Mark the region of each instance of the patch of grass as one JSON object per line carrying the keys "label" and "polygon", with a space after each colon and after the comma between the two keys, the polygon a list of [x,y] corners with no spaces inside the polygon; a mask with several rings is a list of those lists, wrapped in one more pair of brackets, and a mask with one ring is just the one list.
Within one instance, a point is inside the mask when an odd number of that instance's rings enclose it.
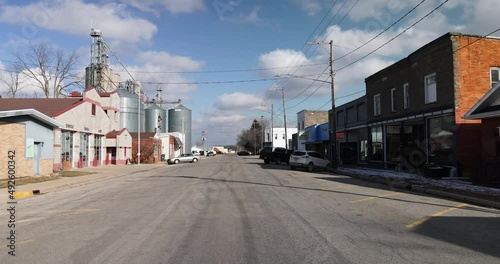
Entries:
{"label": "patch of grass", "polygon": [[[17,178],[15,182],[16,187],[17,186],[24,185],[32,183],[36,183],[48,181],[55,180],[60,178],[60,176],[56,175],[52,176],[32,177],[25,177]],[[8,180],[7,179],[3,179],[1,180],[0,181],[0,188],[7,188],[8,184]]]}
{"label": "patch of grass", "polygon": [[58,174],[62,177],[75,177],[87,175],[96,173],[94,172],[76,171],[63,171]]}

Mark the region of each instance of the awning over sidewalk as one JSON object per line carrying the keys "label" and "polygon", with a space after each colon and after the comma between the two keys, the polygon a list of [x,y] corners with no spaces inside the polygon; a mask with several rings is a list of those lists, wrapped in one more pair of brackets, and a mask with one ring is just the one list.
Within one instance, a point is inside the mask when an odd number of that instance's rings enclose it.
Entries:
{"label": "awning over sidewalk", "polygon": [[183,143],[179,138],[174,136],[174,146],[182,146],[183,144]]}

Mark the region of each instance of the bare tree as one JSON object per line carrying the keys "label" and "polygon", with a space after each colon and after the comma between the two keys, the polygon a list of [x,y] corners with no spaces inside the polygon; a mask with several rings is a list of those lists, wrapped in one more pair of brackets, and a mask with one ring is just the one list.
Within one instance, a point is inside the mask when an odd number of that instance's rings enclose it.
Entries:
{"label": "bare tree", "polygon": [[6,85],[7,89],[7,94],[9,98],[15,98],[16,96],[25,86],[22,76],[23,67],[21,65],[17,64],[13,64],[7,70],[8,74],[6,75],[0,76],[0,81],[4,83]]}
{"label": "bare tree", "polygon": [[49,43],[38,43],[30,46],[28,51],[25,53],[16,53],[15,55],[19,63],[23,68],[23,73],[29,78],[33,80],[42,91],[44,96],[47,98],[52,97],[57,98],[67,93],[66,89],[76,83],[80,82],[83,78],[78,76],[76,72],[73,68],[77,63],[78,57],[76,53],[74,52],[67,54],[60,49],[54,49]]}

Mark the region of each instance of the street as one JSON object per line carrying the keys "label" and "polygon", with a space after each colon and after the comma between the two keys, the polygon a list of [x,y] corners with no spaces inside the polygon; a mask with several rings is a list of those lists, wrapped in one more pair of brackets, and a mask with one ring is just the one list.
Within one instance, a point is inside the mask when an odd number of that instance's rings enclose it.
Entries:
{"label": "street", "polygon": [[7,229],[9,210],[0,211],[0,231],[3,241],[0,247],[0,263],[399,263],[498,263],[500,259],[500,211],[437,198],[403,192],[356,179],[319,172],[309,173],[303,170],[292,171],[285,165],[265,164],[254,156],[225,155],[205,157],[196,164],[178,164],[97,182],[18,201],[16,207],[15,256],[11,256],[5,239],[11,229]]}

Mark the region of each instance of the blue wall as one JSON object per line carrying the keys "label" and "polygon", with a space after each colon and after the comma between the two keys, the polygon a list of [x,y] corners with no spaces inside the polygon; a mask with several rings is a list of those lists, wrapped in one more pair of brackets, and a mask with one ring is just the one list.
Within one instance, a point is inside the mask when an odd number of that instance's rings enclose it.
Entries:
{"label": "blue wall", "polygon": [[29,116],[21,116],[17,117],[13,117],[5,118],[0,119],[5,122],[16,123],[21,123],[25,124],[26,130],[26,139],[32,138],[36,144],[38,142],[43,142],[43,146],[41,147],[41,151],[40,158],[54,158],[54,147],[53,149],[54,141],[54,134],[53,127],[46,124]]}

